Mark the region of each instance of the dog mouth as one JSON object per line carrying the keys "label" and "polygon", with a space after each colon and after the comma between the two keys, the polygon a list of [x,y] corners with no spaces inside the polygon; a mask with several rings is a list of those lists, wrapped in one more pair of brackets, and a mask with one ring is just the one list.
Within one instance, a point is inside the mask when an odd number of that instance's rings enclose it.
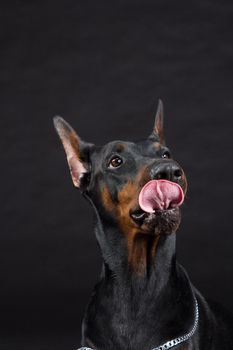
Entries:
{"label": "dog mouth", "polygon": [[184,197],[184,193],[180,185],[177,183],[163,179],[159,180],[152,180],[146,183],[139,193],[139,200],[138,198],[140,208],[145,212],[149,213],[153,213],[157,210],[168,210],[172,208],[179,207],[183,203]]}
{"label": "dog mouth", "polygon": [[141,225],[147,223],[149,223],[153,221],[159,217],[169,218],[169,216],[174,214],[175,213],[179,212],[179,208],[177,207],[175,208],[169,208],[165,210],[164,209],[162,210],[157,209],[152,213],[148,213],[139,208],[130,211],[130,215],[133,220],[138,224]]}
{"label": "dog mouth", "polygon": [[184,200],[184,193],[180,185],[174,182],[166,180],[152,180],[147,183],[143,187],[140,192],[138,200],[139,206],[135,209],[130,211],[130,215],[134,222],[144,230],[147,231],[158,231],[168,233],[172,233],[177,229],[180,222],[180,212],[179,208],[182,204]]}

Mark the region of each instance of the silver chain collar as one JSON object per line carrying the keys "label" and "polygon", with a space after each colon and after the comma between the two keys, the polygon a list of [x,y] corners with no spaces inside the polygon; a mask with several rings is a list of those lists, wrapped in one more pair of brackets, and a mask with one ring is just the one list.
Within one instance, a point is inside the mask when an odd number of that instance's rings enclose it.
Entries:
{"label": "silver chain collar", "polygon": [[[157,347],[152,349],[153,350],[168,350],[175,346],[184,342],[191,338],[194,334],[197,328],[199,319],[199,312],[198,303],[195,297],[194,296],[195,308],[195,319],[193,327],[190,332],[187,333],[182,336],[178,337],[167,342]],[[78,349],[76,350],[93,350],[92,348],[86,347],[82,347]]]}

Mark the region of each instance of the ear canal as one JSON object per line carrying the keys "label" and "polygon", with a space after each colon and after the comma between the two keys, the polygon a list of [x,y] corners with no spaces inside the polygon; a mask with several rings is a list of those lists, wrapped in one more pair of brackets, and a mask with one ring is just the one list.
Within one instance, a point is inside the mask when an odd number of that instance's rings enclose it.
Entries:
{"label": "ear canal", "polygon": [[80,187],[80,182],[81,178],[87,171],[85,164],[81,159],[81,147],[83,142],[78,136],[74,130],[63,118],[57,116],[53,118],[55,128],[60,138],[64,148],[66,154],[69,167],[74,186]]}
{"label": "ear canal", "polygon": [[153,134],[155,134],[159,136],[160,142],[161,144],[165,144],[164,131],[163,125],[164,123],[164,117],[163,108],[163,104],[161,98],[160,100],[159,98],[158,105],[156,113],[154,125]]}

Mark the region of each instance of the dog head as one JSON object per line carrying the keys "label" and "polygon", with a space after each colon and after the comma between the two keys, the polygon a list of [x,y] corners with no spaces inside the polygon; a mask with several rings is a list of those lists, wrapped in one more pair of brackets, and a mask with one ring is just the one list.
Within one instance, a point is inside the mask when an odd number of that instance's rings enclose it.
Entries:
{"label": "dog head", "polygon": [[83,194],[90,199],[102,219],[110,225],[118,227],[120,231],[127,235],[143,234],[148,235],[161,235],[174,233],[178,228],[180,221],[180,207],[187,189],[187,182],[184,172],[177,162],[172,158],[170,151],[165,144],[163,125],[163,103],[159,101],[153,130],[149,137],[142,141],[136,142],[114,141],[100,147],[82,141],[71,126],[61,117],[54,117],[54,124],[65,150],[70,171],[74,186],[80,189]]}

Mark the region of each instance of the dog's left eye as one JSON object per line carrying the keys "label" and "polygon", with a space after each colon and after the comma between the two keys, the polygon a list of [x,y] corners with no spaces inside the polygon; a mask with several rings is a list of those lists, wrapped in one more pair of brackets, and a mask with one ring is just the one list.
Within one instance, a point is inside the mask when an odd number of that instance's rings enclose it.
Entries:
{"label": "dog's left eye", "polygon": [[111,168],[116,168],[122,165],[123,161],[119,156],[114,156],[114,158],[113,156],[109,162],[108,167]]}

